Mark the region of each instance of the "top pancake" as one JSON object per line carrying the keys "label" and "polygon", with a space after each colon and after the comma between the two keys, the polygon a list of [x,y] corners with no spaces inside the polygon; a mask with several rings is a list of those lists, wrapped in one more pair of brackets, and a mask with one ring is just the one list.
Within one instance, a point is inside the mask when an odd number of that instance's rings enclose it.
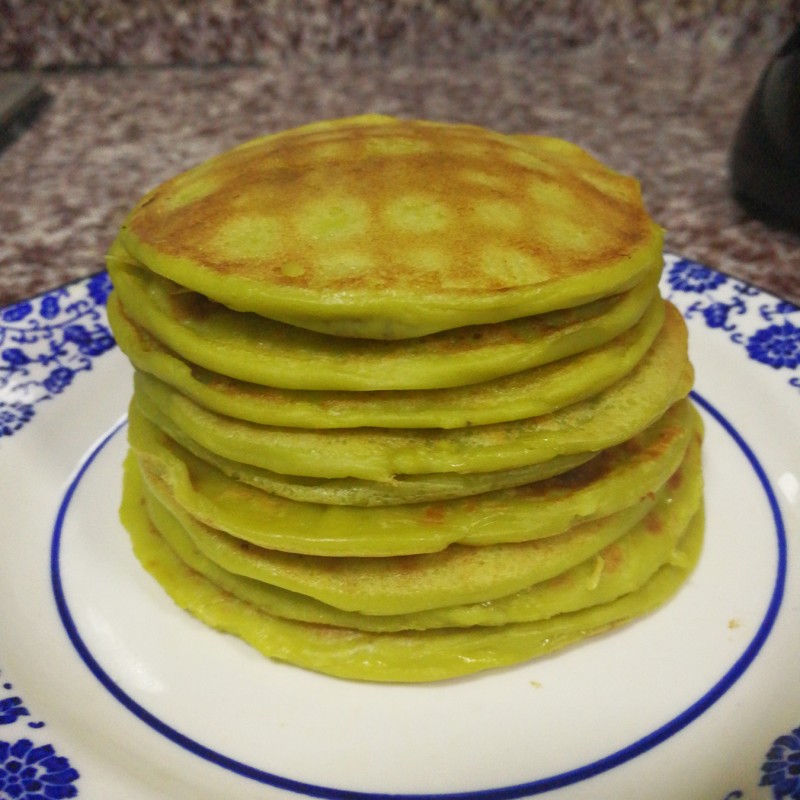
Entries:
{"label": "top pancake", "polygon": [[131,212],[120,233],[120,243],[132,258],[149,269],[229,307],[333,335],[382,339],[414,337],[465,325],[496,322],[578,305],[627,289],[661,261],[662,232],[644,211],[637,181],[610,171],[576,146],[546,137],[502,135],[476,127],[367,116],[315,124],[255,140],[214,158],[170,180],[148,193]]}

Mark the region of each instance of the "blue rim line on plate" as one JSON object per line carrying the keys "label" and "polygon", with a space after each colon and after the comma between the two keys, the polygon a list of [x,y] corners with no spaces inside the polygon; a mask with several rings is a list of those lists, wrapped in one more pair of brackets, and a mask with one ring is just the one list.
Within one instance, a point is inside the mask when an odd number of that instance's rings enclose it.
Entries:
{"label": "blue rim line on plate", "polygon": [[766,494],[774,521],[778,556],[775,583],[766,613],[748,647],[720,680],[685,710],[663,725],[628,745],[604,757],[576,768],[525,783],[503,787],[448,793],[374,793],[310,784],[264,771],[204,746],[167,724],[134,700],[103,670],[81,637],[68,606],[60,573],[60,555],[63,526],[73,497],[83,477],[101,451],[127,425],[124,417],[99,440],[81,464],[66,491],[59,508],[53,531],[50,560],[52,588],[62,624],[75,649],[97,680],[125,707],[154,730],[195,755],[246,778],[281,789],[310,796],[335,800],[417,800],[434,798],[441,800],[507,800],[540,794],[580,782],[613,769],[648,751],[680,731],[707,710],[731,688],[753,662],[771,632],[781,606],[785,587],[787,563],[787,547],[784,523],[775,494],[764,470],[753,451],[733,425],[705,398],[693,391],[691,398],[718,422],[747,458]]}

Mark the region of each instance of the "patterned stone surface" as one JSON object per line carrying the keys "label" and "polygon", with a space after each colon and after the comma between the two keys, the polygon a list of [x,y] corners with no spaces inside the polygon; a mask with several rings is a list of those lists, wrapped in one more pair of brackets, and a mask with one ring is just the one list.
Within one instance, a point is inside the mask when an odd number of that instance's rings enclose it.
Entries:
{"label": "patterned stone surface", "polygon": [[[178,171],[250,137],[320,118],[374,111],[416,117],[476,123],[511,132],[536,132],[565,137],[582,145],[615,168],[639,176],[650,211],[667,230],[668,248],[800,303],[800,236],[750,219],[729,196],[727,157],[737,121],[779,37],[766,48],[756,32],[735,54],[711,44],[708,32],[654,37],[655,22],[640,41],[622,44],[603,35],[585,46],[560,46],[534,53],[526,44],[505,48],[431,47],[412,58],[402,49],[381,58],[332,46],[329,53],[310,59],[297,57],[275,65],[47,71],[40,75],[53,100],[30,128],[0,154],[0,306],[102,268],[104,252],[127,209],[145,190]],[[778,13],[761,21],[759,30],[784,30],[785,18]],[[469,8],[512,8],[512,4],[475,3]],[[639,3],[642,20],[659,4]],[[703,4],[683,3],[688,17]],[[0,0],[1,7],[37,5]],[[625,5],[609,2],[607,14]],[[329,10],[348,5],[329,3]]]}
{"label": "patterned stone surface", "polygon": [[715,52],[735,52],[752,43],[769,45],[798,18],[799,0],[610,0],[600,3],[564,3],[553,0],[257,0],[220,0],[198,3],[187,0],[24,0],[0,0],[0,67],[33,67],[68,65],[283,64],[287,58],[315,64],[331,53],[414,57],[435,52],[446,57],[457,51],[463,59],[512,48],[532,54],[606,40],[626,44],[655,42],[680,36]]}

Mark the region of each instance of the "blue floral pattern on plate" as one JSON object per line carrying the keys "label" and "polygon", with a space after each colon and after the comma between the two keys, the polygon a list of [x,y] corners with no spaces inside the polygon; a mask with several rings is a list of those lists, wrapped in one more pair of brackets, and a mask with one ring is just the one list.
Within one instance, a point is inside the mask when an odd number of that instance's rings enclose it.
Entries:
{"label": "blue floral pattern on plate", "polygon": [[[22,699],[13,693],[13,685],[6,682],[0,688],[3,692],[0,696],[0,798],[11,800],[62,800],[79,796],[76,782],[81,776],[65,757],[58,755],[51,743],[38,744],[28,737],[37,736],[36,732],[44,727],[44,723],[23,719],[31,716]],[[20,730],[24,723],[28,731]]]}
{"label": "blue floral pattern on plate", "polygon": [[800,376],[797,372],[800,365],[800,308],[790,303],[764,294],[753,286],[727,276],[687,259],[667,255],[662,285],[666,296],[679,307],[688,321],[701,315],[707,327],[727,334],[732,342],[744,348],[749,358],[778,370],[786,369],[790,372],[788,384],[800,390]]}
{"label": "blue floral pattern on plate", "polygon": [[[91,370],[95,359],[115,346],[105,314],[105,304],[112,287],[107,274],[103,272],[35,298],[0,310],[0,439],[15,434],[34,418],[37,405],[64,392],[81,372]],[[701,317],[706,326],[728,336],[731,342],[743,348],[748,358],[776,370],[788,370],[787,384],[800,390],[800,307],[764,294],[758,289],[688,259],[666,255],[662,293],[677,306],[688,320]],[[45,722],[33,721],[23,699],[15,694],[11,682],[0,684],[0,797],[4,800],[57,800],[77,797],[79,773],[49,742],[38,743]],[[758,784],[753,789],[770,789],[772,800],[800,800],[800,727],[777,738],[765,755]],[[727,795],[731,800],[747,796],[738,787]]]}
{"label": "blue floral pattern on plate", "polygon": [[63,392],[82,371],[92,370],[93,360],[115,346],[105,315],[105,305],[111,286],[107,273],[103,272],[89,278],[58,289],[33,300],[20,302],[0,310],[0,439],[13,435],[33,419],[38,404]]}
{"label": "blue floral pattern on plate", "polygon": [[800,726],[788,734],[784,735],[775,740],[772,747],[766,754],[766,759],[762,765],[762,777],[759,785],[771,787],[774,800],[800,800]]}

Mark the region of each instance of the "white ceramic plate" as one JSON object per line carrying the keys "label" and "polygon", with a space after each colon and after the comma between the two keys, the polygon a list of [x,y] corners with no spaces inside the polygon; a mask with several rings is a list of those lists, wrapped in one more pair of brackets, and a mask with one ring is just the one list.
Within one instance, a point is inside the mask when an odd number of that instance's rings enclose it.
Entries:
{"label": "white ceramic plate", "polygon": [[0,799],[29,800],[78,797],[82,800],[244,800],[296,794],[339,799],[450,797],[497,800],[540,795],[555,798],[647,798],[651,800],[732,800],[736,798],[800,798],[800,570],[800,309],[693,262],[669,256],[662,287],[689,320],[697,402],[706,420],[707,540],[699,568],[678,596],[654,616],[539,661],[438,685],[382,686],[336,680],[265,660],[236,639],[212,632],[176,608],[133,559],[117,517],[131,371],[108,334],[104,305],[109,286],[104,273],[0,312]]}

